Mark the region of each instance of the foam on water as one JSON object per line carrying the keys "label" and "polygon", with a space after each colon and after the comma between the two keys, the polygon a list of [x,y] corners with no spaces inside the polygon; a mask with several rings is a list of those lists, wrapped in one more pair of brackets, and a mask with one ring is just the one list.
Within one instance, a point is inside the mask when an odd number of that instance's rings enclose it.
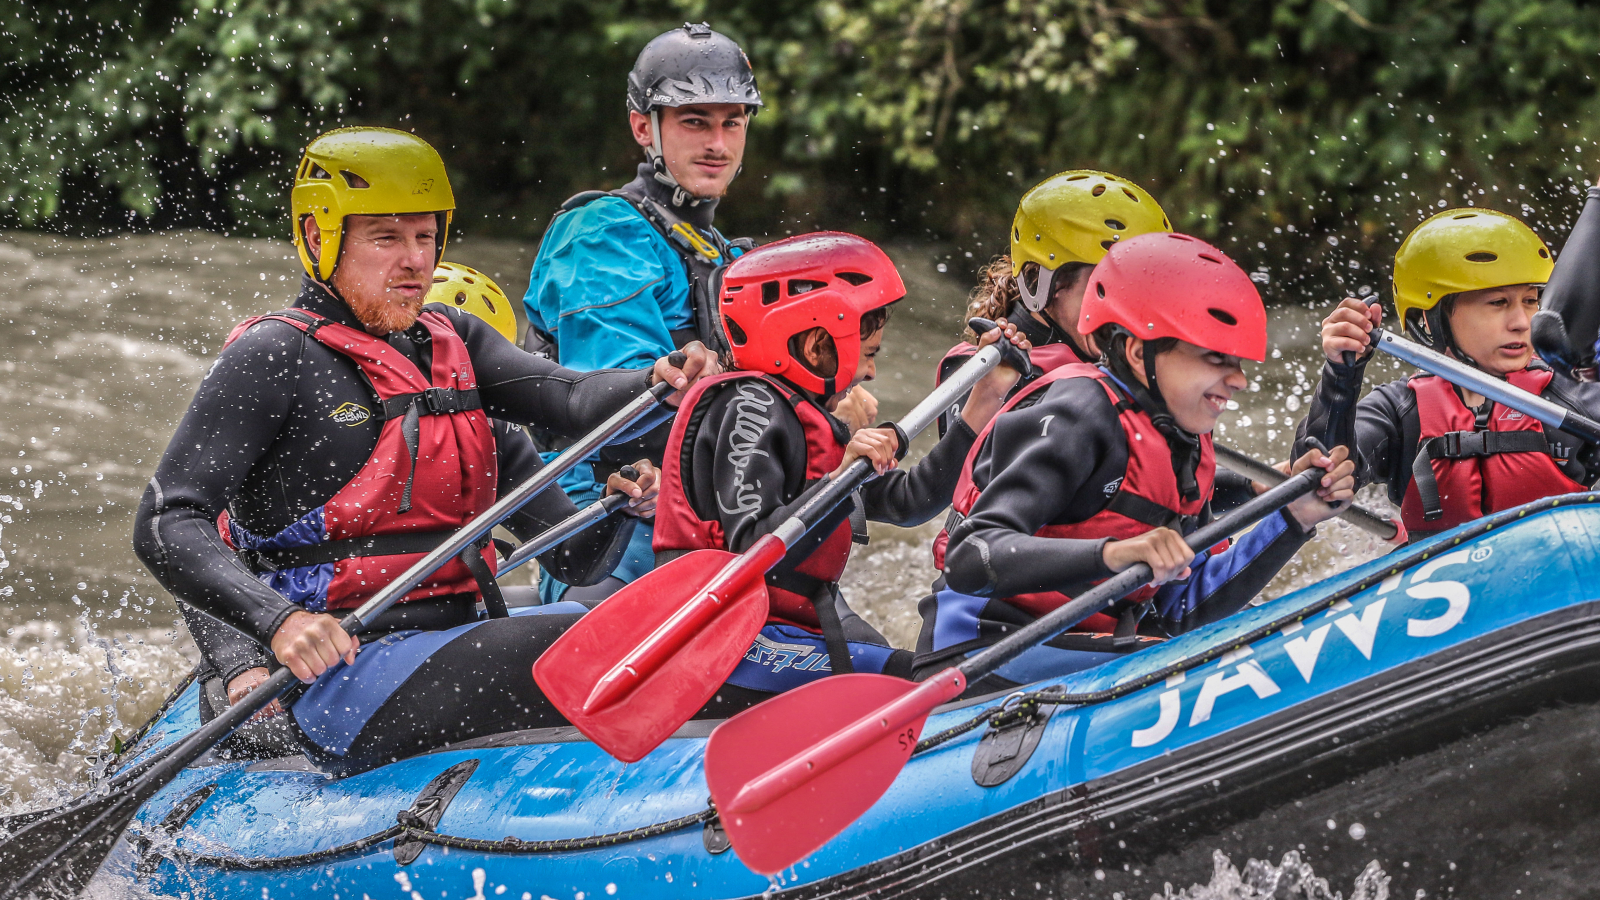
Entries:
{"label": "foam on water", "polygon": [[[1214,868],[1210,882],[1175,891],[1169,882],[1161,894],[1151,894],[1151,900],[1345,900],[1344,894],[1331,888],[1328,879],[1318,876],[1297,850],[1286,852],[1278,866],[1263,860],[1250,859],[1242,869],[1233,866],[1229,857],[1220,851],[1213,851]],[[1388,900],[1390,878],[1374,859],[1356,877],[1348,900]],[[1112,900],[1135,900],[1119,892],[1112,893]],[[1417,900],[1426,895],[1419,889]]]}

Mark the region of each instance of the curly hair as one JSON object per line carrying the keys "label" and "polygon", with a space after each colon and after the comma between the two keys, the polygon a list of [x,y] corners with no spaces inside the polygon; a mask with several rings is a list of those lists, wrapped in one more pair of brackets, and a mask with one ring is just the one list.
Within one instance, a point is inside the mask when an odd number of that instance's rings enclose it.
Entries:
{"label": "curly hair", "polygon": [[978,271],[978,283],[970,293],[967,304],[966,319],[978,317],[994,320],[1004,316],[1014,302],[1020,298],[1020,293],[1012,272],[1012,263],[1009,256],[1003,254],[995,257]]}

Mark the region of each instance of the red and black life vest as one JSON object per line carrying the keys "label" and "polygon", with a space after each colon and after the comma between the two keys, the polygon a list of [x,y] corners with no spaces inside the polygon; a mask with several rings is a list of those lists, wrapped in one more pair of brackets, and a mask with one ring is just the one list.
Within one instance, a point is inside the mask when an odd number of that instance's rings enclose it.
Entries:
{"label": "red and black life vest", "polygon": [[[1407,381],[1416,398],[1420,429],[1418,449],[1413,466],[1413,477],[1402,502],[1402,519],[1412,536],[1445,530],[1486,515],[1548,496],[1587,490],[1560,470],[1539,420],[1494,402],[1481,429],[1475,413],[1464,404],[1451,383],[1432,375],[1415,375]],[[1507,377],[1510,384],[1534,394],[1542,394],[1553,378],[1550,369],[1526,368]]]}
{"label": "red and black life vest", "polygon": [[[702,424],[706,410],[702,403],[709,391],[735,380],[750,380],[774,394],[773,401],[787,404],[799,419],[806,439],[806,465],[804,480],[808,485],[836,471],[846,449],[828,414],[802,394],[778,380],[761,373],[738,370],[698,381],[682,402],[668,440],[653,535],[653,549],[657,554],[709,549],[728,550],[725,533],[714,509],[703,515],[694,508],[685,477],[694,470],[687,455],[693,452],[694,438]],[[797,626],[819,634],[822,630],[812,599],[821,584],[837,582],[847,563],[853,543],[852,524],[847,520],[840,523],[809,556],[792,567],[782,566],[767,576],[770,606],[769,622]]]}
{"label": "red and black life vest", "polygon": [[[982,493],[973,480],[973,469],[995,421],[1021,402],[1059,380],[1071,378],[1092,378],[1105,389],[1126,436],[1128,469],[1105,508],[1082,522],[1046,525],[1034,533],[1039,537],[1122,540],[1135,537],[1159,526],[1185,531],[1186,520],[1197,520],[1212,496],[1215,472],[1215,457],[1210,434],[1200,436],[1201,454],[1196,473],[1198,495],[1190,501],[1182,498],[1168,443],[1147,414],[1138,408],[1101,369],[1077,362],[1054,369],[1013,396],[979,436],[964,463],[954,495],[953,510],[959,519],[969,515]],[[1072,599],[1061,592],[1049,591],[998,598],[1038,617],[1060,606]],[[1099,612],[1075,626],[1077,631],[1112,632],[1118,620]],[[934,542],[935,565],[942,570],[949,538],[947,528]],[[1154,594],[1155,588],[1147,586],[1125,597],[1125,603],[1140,603]]]}
{"label": "red and black life vest", "polygon": [[[411,360],[380,338],[298,308],[247,319],[228,336],[228,344],[253,325],[267,319],[286,322],[355,363],[377,396],[382,427],[371,456],[351,480],[324,503],[272,537],[254,536],[224,510],[217,523],[224,540],[261,578],[288,598],[313,610],[355,608],[496,501],[497,461],[495,440],[477,392],[474,371],[465,344],[443,315],[424,311],[418,319],[432,337],[431,372],[425,376]],[[477,549],[483,568],[461,557],[448,563],[402,599],[406,601],[477,591],[486,572],[491,580],[496,562],[492,546]],[[375,414],[358,408],[351,415]]]}

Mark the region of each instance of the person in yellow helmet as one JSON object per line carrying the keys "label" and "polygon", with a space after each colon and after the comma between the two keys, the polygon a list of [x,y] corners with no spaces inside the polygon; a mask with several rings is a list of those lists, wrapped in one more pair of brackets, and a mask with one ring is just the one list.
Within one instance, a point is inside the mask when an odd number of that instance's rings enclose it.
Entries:
{"label": "person in yellow helmet", "polygon": [[[1078,332],[1076,326],[1089,273],[1114,243],[1145,233],[1171,231],[1171,224],[1158,202],[1140,186],[1118,176],[1096,170],[1080,169],[1058,173],[1029,190],[1020,201],[1009,235],[1010,254],[997,256],[979,272],[979,282],[969,297],[965,319],[976,317],[1013,323],[1031,343],[1036,376],[1069,363],[1097,363],[1101,354],[1092,337]],[[942,381],[976,350],[965,340],[949,350],[936,368],[936,380]],[[941,435],[948,429],[950,416],[940,417]]]}
{"label": "person in yellow helmet", "polygon": [[[506,600],[495,582],[495,552],[485,541],[446,565],[371,624],[366,647],[339,628],[339,614],[356,607],[543,464],[524,433],[493,425],[500,420],[575,437],[587,433],[659,380],[685,390],[718,365],[703,347],[687,347],[687,362],[581,373],[526,353],[463,305],[427,303],[455,205],[445,166],[434,148],[413,134],[382,128],[343,128],[313,139],[294,173],[291,226],[305,276],[292,306],[237,325],[198,389],[140,502],[134,550],[161,583],[205,620],[247,635],[246,643],[197,635],[230,703],[279,664],[310,685],[291,710],[297,730],[321,752],[364,761],[391,758],[489,730],[543,726],[549,707],[527,676],[533,660],[582,610],[478,621],[478,602],[503,617]],[[607,578],[629,540],[635,519],[618,518],[600,524],[540,560],[562,578],[590,583]],[[552,490],[507,524],[528,537],[575,511],[569,500]],[[648,513],[653,470],[633,481],[612,474],[606,490],[626,492]],[[671,413],[664,408],[618,440],[659,426]],[[351,677],[322,678],[335,666],[350,666]]]}
{"label": "person in yellow helmet", "polygon": [[469,312],[482,319],[509,341],[516,344],[518,329],[516,315],[509,299],[499,285],[487,276],[469,266],[448,262],[442,262],[435,268],[432,286],[427,297],[428,303],[439,303]]}
{"label": "person in yellow helmet", "polygon": [[[1356,447],[1360,481],[1385,483],[1412,541],[1539,497],[1587,489],[1600,473],[1593,446],[1435,376],[1420,373],[1377,387],[1357,402],[1371,350],[1370,331],[1383,317],[1378,304],[1347,297],[1322,323],[1321,342],[1326,361],[1307,416],[1298,429],[1297,450],[1313,436],[1327,444]],[[1555,263],[1545,242],[1518,218],[1488,208],[1447,209],[1418,224],[1397,251],[1393,276],[1394,304],[1402,327],[1414,339],[1517,386],[1593,416],[1600,411],[1600,388],[1558,375],[1534,356],[1529,327]]]}

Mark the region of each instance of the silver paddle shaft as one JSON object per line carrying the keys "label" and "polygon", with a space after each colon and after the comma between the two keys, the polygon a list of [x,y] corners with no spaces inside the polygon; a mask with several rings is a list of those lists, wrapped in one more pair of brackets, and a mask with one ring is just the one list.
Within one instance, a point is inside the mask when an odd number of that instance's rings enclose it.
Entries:
{"label": "silver paddle shaft", "polygon": [[[1267,485],[1275,485],[1287,480],[1288,476],[1266,464],[1229,447],[1213,443],[1218,462],[1235,472]],[[1340,518],[1384,540],[1392,540],[1399,534],[1394,523],[1364,508],[1353,505],[1339,514]]]}
{"label": "silver paddle shaft", "polygon": [[[908,439],[914,438],[954,405],[999,363],[1002,354],[995,343],[981,349],[897,423]],[[875,474],[871,461],[858,457],[837,481],[824,487],[772,533],[790,548],[825,515]]]}
{"label": "silver paddle shaft", "polygon": [[505,560],[498,566],[497,579],[518,568],[536,556],[545,552],[607,517],[614,511],[627,504],[630,498],[626,494],[618,493],[590,503],[571,516],[521,545]]}
{"label": "silver paddle shaft", "polygon": [[1530,416],[1549,427],[1575,434],[1593,443],[1600,443],[1600,423],[1486,373],[1381,328],[1374,328],[1372,334],[1373,344],[1380,350],[1461,387],[1474,391],[1501,404]]}

